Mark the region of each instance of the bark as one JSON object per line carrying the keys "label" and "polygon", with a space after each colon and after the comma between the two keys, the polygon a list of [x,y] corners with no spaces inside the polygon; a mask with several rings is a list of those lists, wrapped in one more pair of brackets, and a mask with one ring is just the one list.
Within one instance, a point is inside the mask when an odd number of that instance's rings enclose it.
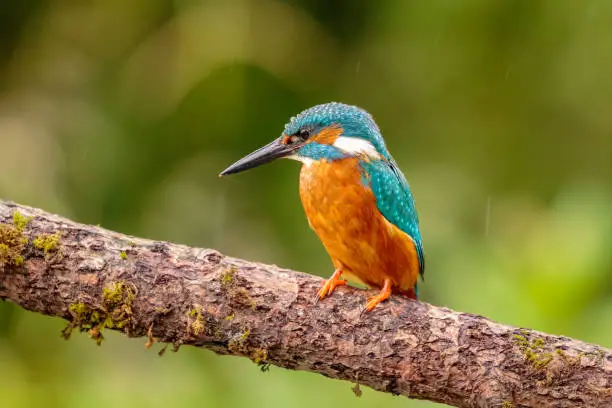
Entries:
{"label": "bark", "polygon": [[612,352],[608,349],[569,338],[503,325],[481,317],[394,296],[370,313],[360,314],[366,296],[374,293],[342,286],[329,298],[314,305],[314,294],[323,282],[321,278],[273,266],[232,258],[210,249],[201,249],[131,237],[94,226],[79,224],[41,210],[0,201],[0,289],[0,296],[28,310],[67,319],[66,338],[73,330],[83,330],[99,342],[105,330],[119,330],[130,336],[147,336],[147,347],[154,341],[200,347],[222,354],[246,356],[266,370],[270,364],[290,369],[309,371],[367,386],[380,391],[439,402],[459,407],[612,407]]}

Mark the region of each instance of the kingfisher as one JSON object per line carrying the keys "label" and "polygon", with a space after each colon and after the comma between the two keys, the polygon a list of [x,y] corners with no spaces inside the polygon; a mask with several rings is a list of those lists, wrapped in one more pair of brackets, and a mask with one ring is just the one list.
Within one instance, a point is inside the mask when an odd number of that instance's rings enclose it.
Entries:
{"label": "kingfisher", "polygon": [[378,294],[367,299],[363,312],[369,312],[396,292],[414,300],[418,298],[418,276],[423,277],[425,268],[424,253],[416,206],[408,182],[387,149],[381,132],[370,114],[359,107],[335,102],[312,107],[291,118],[280,137],[239,160],[220,173],[220,177],[236,173],[282,158],[294,159],[302,163],[299,185],[300,197],[310,226],[318,236],[331,259],[335,270],[316,294],[317,301],[331,295],[338,286],[347,285],[347,280],[380,290]]}

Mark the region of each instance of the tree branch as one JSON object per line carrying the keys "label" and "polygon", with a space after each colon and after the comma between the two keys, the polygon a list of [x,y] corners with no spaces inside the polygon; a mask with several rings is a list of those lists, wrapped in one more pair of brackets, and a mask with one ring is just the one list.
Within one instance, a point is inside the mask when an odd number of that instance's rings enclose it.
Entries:
{"label": "tree branch", "polygon": [[502,325],[481,317],[395,297],[364,316],[359,315],[367,292],[351,288],[339,288],[334,295],[315,305],[312,299],[322,280],[306,274],[225,256],[214,250],[194,248],[130,237],[98,227],[79,224],[41,210],[0,201],[0,298],[9,300],[29,310],[66,319],[69,323],[64,333],[67,338],[73,329],[83,330],[100,343],[104,329],[120,330],[130,336],[148,336],[147,346],[155,339],[162,342],[206,348],[217,353],[247,356],[265,369],[270,364],[285,368],[315,372],[333,378],[356,382],[384,392],[445,403],[459,407],[612,407],[612,350],[568,338]]}

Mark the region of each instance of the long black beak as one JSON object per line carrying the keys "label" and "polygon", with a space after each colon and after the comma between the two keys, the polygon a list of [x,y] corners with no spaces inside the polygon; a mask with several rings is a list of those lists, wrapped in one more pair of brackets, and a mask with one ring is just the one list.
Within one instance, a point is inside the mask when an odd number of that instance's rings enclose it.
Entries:
{"label": "long black beak", "polygon": [[219,177],[240,172],[268,163],[282,157],[286,157],[295,152],[299,146],[293,145],[282,144],[283,137],[281,137],[253,152],[239,160],[220,173]]}

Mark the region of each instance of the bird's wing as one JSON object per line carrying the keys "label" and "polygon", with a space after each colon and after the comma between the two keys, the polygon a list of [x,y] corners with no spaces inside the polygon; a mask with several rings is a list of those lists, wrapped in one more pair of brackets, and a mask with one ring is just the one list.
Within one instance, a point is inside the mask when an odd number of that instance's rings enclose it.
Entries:
{"label": "bird's wing", "polygon": [[369,183],[375,197],[377,208],[386,219],[411,237],[415,244],[416,249],[419,261],[419,272],[423,277],[425,268],[424,254],[417,212],[414,200],[411,193],[409,185],[403,174],[391,157],[389,160],[381,160],[366,162],[362,164],[366,172]]}

